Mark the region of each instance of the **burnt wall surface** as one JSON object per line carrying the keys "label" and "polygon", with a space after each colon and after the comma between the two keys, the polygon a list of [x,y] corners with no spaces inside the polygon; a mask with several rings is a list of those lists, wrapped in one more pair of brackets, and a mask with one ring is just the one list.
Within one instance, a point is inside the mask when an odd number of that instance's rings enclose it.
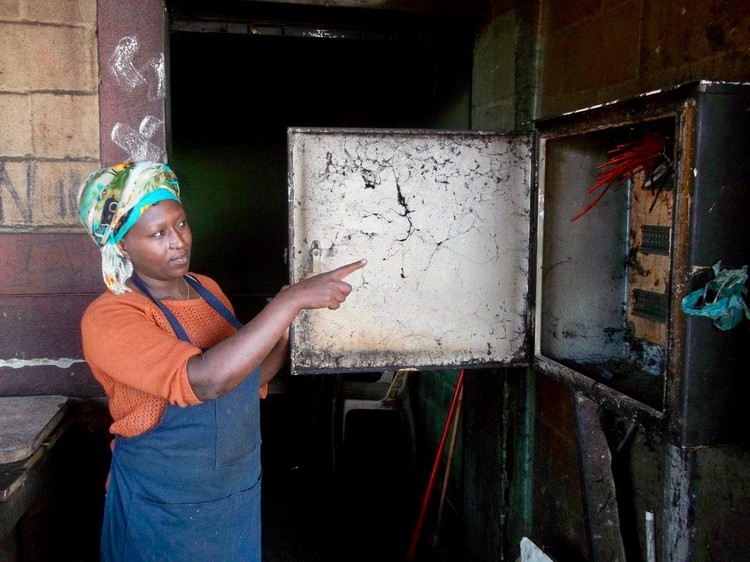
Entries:
{"label": "burnt wall surface", "polygon": [[476,32],[472,103],[472,127],[518,128],[532,118],[550,115],[695,79],[734,80],[747,79],[750,35],[750,5],[740,0],[719,0],[665,3],[654,0],[576,0],[569,2],[539,0],[532,2],[502,0],[469,2],[389,2],[361,1],[321,2],[300,0],[296,2],[265,2],[280,5],[317,5],[426,12],[453,12],[483,19]]}
{"label": "burnt wall surface", "polygon": [[575,413],[570,391],[567,387],[543,377],[536,377],[536,393],[537,399],[533,452],[534,466],[531,478],[533,524],[531,538],[549,554],[561,560],[587,560],[587,546],[585,532],[585,521],[581,473],[578,464],[578,444],[576,440]]}
{"label": "burnt wall surface", "polygon": [[[472,128],[523,128],[525,117],[542,118],[695,80],[747,81],[750,77],[750,6],[747,2],[714,0],[686,2],[587,0],[527,2],[492,0],[489,19],[479,28],[475,45],[472,90]],[[681,448],[666,444],[654,433],[603,410],[601,430],[609,440],[623,542],[628,559],[645,559],[645,512],[654,512],[658,559],[671,560],[743,559],[748,557],[747,513],[742,500],[750,479],[748,451],[739,447]],[[528,535],[551,555],[563,560],[593,560],[591,541],[587,534],[586,508],[576,423],[572,390],[532,373],[532,391],[521,404],[505,401],[505,418],[515,422],[495,443],[497,455],[503,457],[511,497],[518,499],[503,512],[509,519],[503,539],[509,559],[515,556],[520,538]],[[507,377],[510,395],[524,395],[521,378]],[[470,441],[464,444],[464,459],[477,456]]]}
{"label": "burnt wall surface", "polygon": [[690,81],[703,79],[737,81],[750,80],[750,4],[741,0],[719,0],[662,2],[658,0],[577,0],[564,2],[548,0],[542,2],[541,64],[539,70],[540,93],[536,117],[545,117]]}

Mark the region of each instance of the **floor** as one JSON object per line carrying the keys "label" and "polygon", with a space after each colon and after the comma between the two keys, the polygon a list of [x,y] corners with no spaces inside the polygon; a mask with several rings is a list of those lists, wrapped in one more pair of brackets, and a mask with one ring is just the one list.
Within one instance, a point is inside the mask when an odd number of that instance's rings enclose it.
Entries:
{"label": "floor", "polygon": [[[296,377],[261,401],[263,484],[263,562],[405,562],[428,477],[414,469],[408,433],[395,412],[353,412],[348,419],[345,445],[332,449],[333,405],[337,379],[319,375],[308,377]],[[109,465],[106,407],[101,403],[90,419],[98,425],[95,429],[86,423],[74,424],[59,442],[58,476],[46,489],[51,500],[43,499],[28,512],[18,533],[0,543],[0,560],[80,562],[97,561],[104,479]],[[452,521],[444,515],[439,547],[432,546],[439,493],[434,491],[413,562],[455,562],[462,559],[449,552],[461,552],[448,530],[461,528],[460,522]]]}
{"label": "floor", "polygon": [[[296,378],[283,393],[269,395],[262,406],[263,460],[263,536],[264,562],[385,562],[406,560],[424,491],[413,467],[408,439],[398,416],[392,412],[353,412],[348,418],[346,442],[334,454],[331,448],[333,411],[331,399],[335,392],[335,382],[317,377]],[[452,558],[444,548],[432,548],[430,522],[426,519],[424,537],[413,561],[448,561]]]}

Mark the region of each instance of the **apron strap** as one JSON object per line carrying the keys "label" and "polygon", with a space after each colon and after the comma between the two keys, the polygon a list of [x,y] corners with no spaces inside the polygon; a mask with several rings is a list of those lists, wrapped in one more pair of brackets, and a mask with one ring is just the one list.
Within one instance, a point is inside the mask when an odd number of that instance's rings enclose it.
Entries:
{"label": "apron strap", "polygon": [[244,326],[228,308],[214,295],[203,286],[197,279],[190,275],[186,275],[184,278],[195,291],[213,308],[218,312],[232,325],[239,330]]}
{"label": "apron strap", "polygon": [[[232,325],[239,330],[244,326],[231,312],[224,304],[209,291],[196,279],[189,275],[183,277],[194,290],[217,312]],[[190,343],[190,340],[181,324],[170,310],[160,301],[153,297],[141,279],[134,272],[130,279],[139,290],[156,304],[165,316],[176,335],[181,340]]]}
{"label": "apron strap", "polygon": [[130,279],[137,288],[157,305],[164,314],[173,330],[180,340],[190,343],[190,340],[182,326],[171,311],[157,299],[154,298],[144,284],[137,275],[138,274],[133,273]]}

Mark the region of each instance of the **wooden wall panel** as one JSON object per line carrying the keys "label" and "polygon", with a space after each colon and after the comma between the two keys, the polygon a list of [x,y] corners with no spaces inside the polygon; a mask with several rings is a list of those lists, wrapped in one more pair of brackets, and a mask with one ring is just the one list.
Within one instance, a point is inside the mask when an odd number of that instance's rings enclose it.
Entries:
{"label": "wooden wall panel", "polygon": [[92,376],[86,363],[77,363],[65,368],[57,368],[44,365],[27,367],[16,369],[4,367],[0,369],[0,396],[22,396],[55,395],[67,396],[79,398],[99,398],[104,396],[102,388]]}
{"label": "wooden wall panel", "polygon": [[80,319],[86,307],[97,295],[50,294],[34,296],[0,296],[0,333],[4,335],[0,340],[0,396],[19,395],[59,394],[70,396],[100,396],[103,392],[91,375],[90,371],[83,358],[80,333]]}
{"label": "wooden wall panel", "polygon": [[55,394],[82,397],[101,396],[102,392],[83,359],[80,338],[80,319],[87,305],[106,289],[101,276],[100,255],[95,245],[86,234],[22,233],[1,233],[0,238],[0,366],[0,396]]}
{"label": "wooden wall panel", "polygon": [[95,297],[94,295],[45,295],[43,296],[0,296],[0,333],[5,334],[0,340],[0,361],[8,361],[12,359],[24,359],[22,360],[69,358],[82,359],[80,336],[80,320],[86,307]]}
{"label": "wooden wall panel", "polygon": [[94,243],[81,229],[82,234],[24,233],[0,233],[0,295],[23,295],[57,293],[101,293],[106,288],[102,280],[100,254]]}

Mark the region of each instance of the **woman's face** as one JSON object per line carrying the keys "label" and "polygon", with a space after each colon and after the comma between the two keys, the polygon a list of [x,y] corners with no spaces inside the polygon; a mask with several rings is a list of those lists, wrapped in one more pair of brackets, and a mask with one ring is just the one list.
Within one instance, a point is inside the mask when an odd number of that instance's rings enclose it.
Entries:
{"label": "woman's face", "polygon": [[119,243],[119,247],[124,256],[131,260],[135,272],[142,278],[163,281],[173,280],[187,274],[189,267],[192,237],[182,205],[175,200],[165,200],[151,206],[144,212]]}

